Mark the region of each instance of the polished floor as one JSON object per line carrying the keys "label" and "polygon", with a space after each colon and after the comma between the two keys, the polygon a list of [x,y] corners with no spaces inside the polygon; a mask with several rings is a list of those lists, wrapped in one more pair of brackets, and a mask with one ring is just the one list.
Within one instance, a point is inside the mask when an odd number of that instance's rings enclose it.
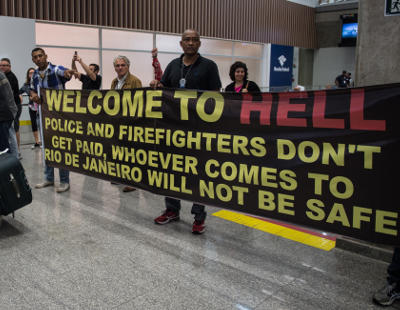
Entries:
{"label": "polished floor", "polygon": [[[16,212],[15,217],[3,217],[0,227],[0,309],[208,309],[307,309],[381,309],[371,302],[372,293],[384,284],[387,264],[335,248],[330,251],[325,251],[210,215],[220,209],[208,207],[207,231],[204,235],[196,236],[191,234],[190,203],[184,203],[180,221],[163,226],[154,225],[153,220],[163,209],[163,197],[140,190],[129,193],[122,193],[122,186],[116,186],[104,181],[73,173],[71,177],[71,191],[57,195],[53,187],[33,191],[34,200],[32,204]],[[31,186],[42,180],[41,150],[31,150],[28,144],[22,147],[23,162]]]}

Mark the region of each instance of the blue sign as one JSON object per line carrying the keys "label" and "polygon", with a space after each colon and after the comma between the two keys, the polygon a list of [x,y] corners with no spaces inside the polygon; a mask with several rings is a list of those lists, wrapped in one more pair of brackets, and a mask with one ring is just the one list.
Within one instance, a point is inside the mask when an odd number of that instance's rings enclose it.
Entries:
{"label": "blue sign", "polygon": [[357,37],[358,29],[358,24],[356,23],[344,23],[342,27],[342,38],[355,38]]}
{"label": "blue sign", "polygon": [[292,80],[293,58],[294,48],[290,46],[276,45],[272,44],[271,47],[270,70],[270,87],[286,87],[290,88],[292,85]]}

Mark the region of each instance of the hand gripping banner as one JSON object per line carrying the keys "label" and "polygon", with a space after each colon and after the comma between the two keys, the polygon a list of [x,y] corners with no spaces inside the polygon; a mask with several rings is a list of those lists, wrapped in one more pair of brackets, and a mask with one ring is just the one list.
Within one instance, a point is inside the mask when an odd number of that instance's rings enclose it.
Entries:
{"label": "hand gripping banner", "polygon": [[45,159],[48,165],[139,188],[158,194],[285,221],[373,242],[399,245],[399,189],[400,83],[362,88],[297,92],[243,94],[171,89],[100,90],[57,90],[43,89],[41,93],[44,131]]}

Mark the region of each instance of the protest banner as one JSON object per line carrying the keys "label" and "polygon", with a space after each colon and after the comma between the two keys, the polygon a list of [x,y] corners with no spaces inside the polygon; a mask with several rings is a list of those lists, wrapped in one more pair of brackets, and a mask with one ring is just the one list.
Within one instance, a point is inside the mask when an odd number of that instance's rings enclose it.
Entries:
{"label": "protest banner", "polygon": [[397,112],[400,105],[400,83],[362,88],[297,92],[243,94],[171,89],[100,90],[57,90],[43,89],[41,93],[45,152],[45,160],[48,165],[143,189],[154,193],[289,222],[373,242],[399,245],[399,228],[398,195],[400,123]]}

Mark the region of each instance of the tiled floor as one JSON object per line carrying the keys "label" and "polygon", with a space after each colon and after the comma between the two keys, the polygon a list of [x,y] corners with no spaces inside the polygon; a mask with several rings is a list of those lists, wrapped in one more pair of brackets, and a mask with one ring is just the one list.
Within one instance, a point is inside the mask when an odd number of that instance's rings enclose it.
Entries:
{"label": "tiled floor", "polygon": [[[163,210],[163,198],[140,190],[129,193],[121,193],[122,186],[116,186],[104,181],[73,173],[71,177],[71,191],[58,195],[52,187],[33,191],[34,199],[33,203],[17,212],[15,218],[4,217],[0,226],[0,309],[241,309],[380,309],[371,302],[371,294],[384,283],[385,271],[387,264],[337,249],[325,251],[273,235],[210,215],[207,221],[207,232],[203,235],[195,236],[191,234],[190,203],[184,203],[180,221],[163,226],[154,225],[153,220]],[[42,180],[41,150],[32,151],[26,144],[22,149],[23,163],[31,186]],[[208,208],[209,215],[219,209]]]}

